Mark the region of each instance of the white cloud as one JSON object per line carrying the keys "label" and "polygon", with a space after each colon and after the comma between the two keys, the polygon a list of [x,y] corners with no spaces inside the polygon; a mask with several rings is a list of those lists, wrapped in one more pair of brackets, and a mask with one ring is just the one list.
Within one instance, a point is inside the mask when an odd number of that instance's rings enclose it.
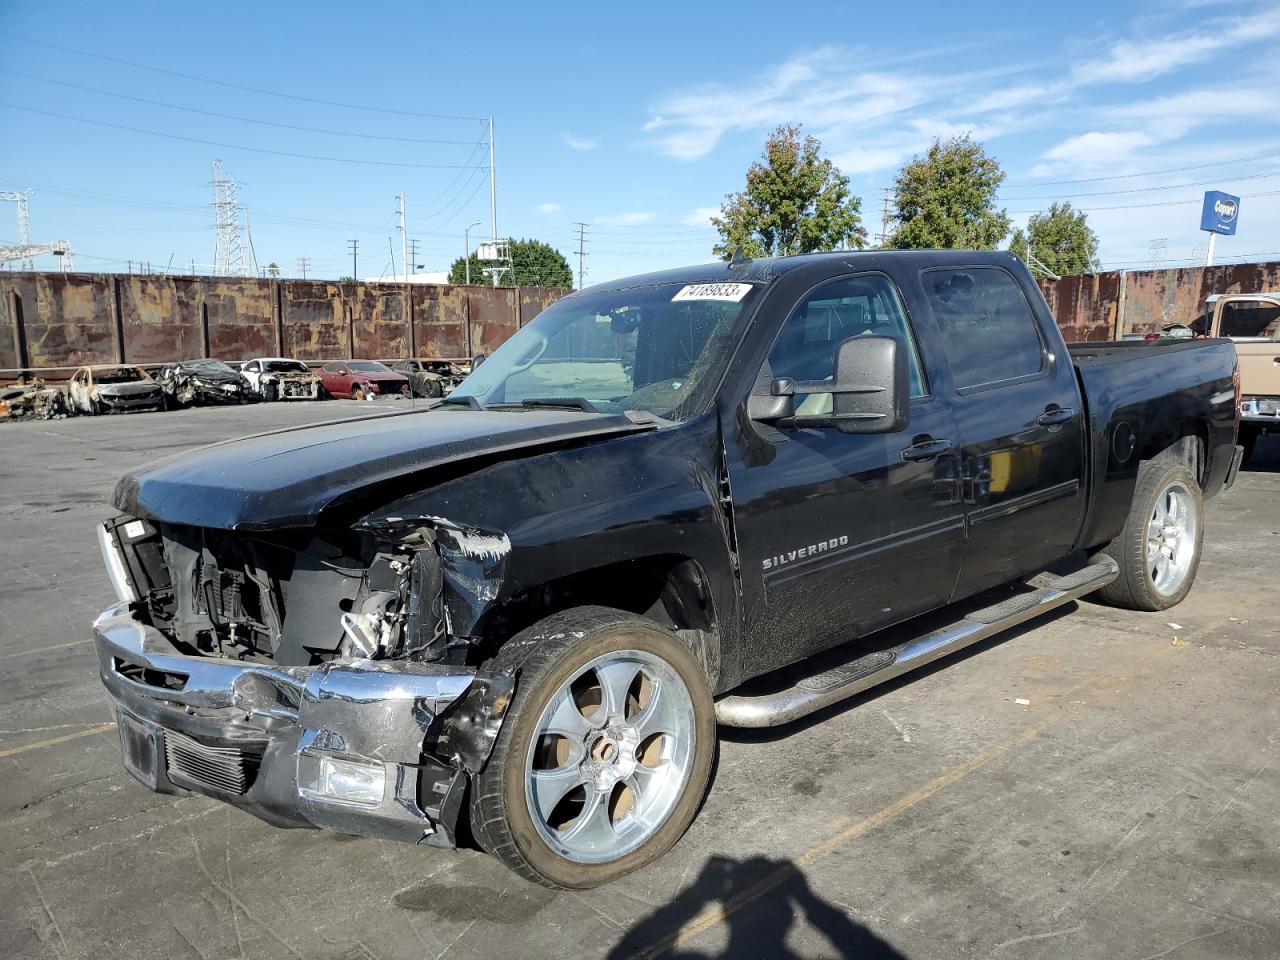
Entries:
{"label": "white cloud", "polygon": [[537,205],[536,209],[539,214],[548,215],[561,211],[561,206],[559,203],[551,202],[545,202]]}
{"label": "white cloud", "polygon": [[763,130],[785,123],[800,122],[820,136],[862,134],[874,123],[917,106],[930,96],[930,81],[903,71],[881,73],[859,68],[863,59],[842,48],[824,47],[793,58],[764,72],[761,80],[733,85],[714,84],[671,94],[656,104],[644,130],[661,133],[656,142],[663,153],[681,159],[696,159],[709,153],[727,133]]}
{"label": "white cloud", "polygon": [[682,225],[701,227],[709,225],[711,217],[719,215],[721,211],[719,207],[713,206],[697,207],[679,220]]}
{"label": "white cloud", "polygon": [[1203,62],[1219,51],[1228,50],[1245,42],[1254,42],[1280,35],[1280,8],[1244,16],[1206,21],[1198,31],[1122,40],[1112,43],[1104,57],[1080,63],[1071,71],[1075,83],[1086,84],[1147,81],[1191,64]]}
{"label": "white cloud", "polygon": [[653,220],[656,215],[652,212],[627,212],[618,214],[595,217],[593,223],[604,226],[636,226],[648,223]]}
{"label": "white cloud", "polygon": [[1156,144],[1156,138],[1147,133],[1139,131],[1111,132],[1093,131],[1068,138],[1042,154],[1043,162],[1032,169],[1031,176],[1043,176],[1065,171],[1076,172],[1087,172],[1116,169],[1126,164],[1139,149]]}
{"label": "white cloud", "polygon": [[594,138],[585,138],[567,134],[563,137],[566,143],[572,149],[580,151],[588,151],[596,149],[599,145],[599,141]]}

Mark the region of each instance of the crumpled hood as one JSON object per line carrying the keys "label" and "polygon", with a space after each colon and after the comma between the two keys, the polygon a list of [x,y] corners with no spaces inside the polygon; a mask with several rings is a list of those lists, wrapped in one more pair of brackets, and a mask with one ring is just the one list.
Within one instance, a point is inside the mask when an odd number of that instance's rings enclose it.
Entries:
{"label": "crumpled hood", "polygon": [[149,381],[134,381],[132,382],[96,385],[95,392],[100,396],[106,397],[131,398],[151,394],[156,392],[160,389],[159,384]]}
{"label": "crumpled hood", "polygon": [[655,428],[621,416],[552,409],[516,411],[437,409],[359,418],[273,432],[217,444],[156,461],[121,478],[111,499],[117,508],[133,516],[173,523],[225,529],[266,529],[313,525],[323,508],[348,495],[442,465],[490,455],[529,455],[546,446],[644,432]]}

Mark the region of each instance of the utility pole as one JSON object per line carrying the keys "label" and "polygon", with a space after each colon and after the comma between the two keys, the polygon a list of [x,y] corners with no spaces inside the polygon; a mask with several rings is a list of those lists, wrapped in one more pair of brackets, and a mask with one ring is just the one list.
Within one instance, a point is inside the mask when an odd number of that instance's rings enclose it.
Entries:
{"label": "utility pole", "polygon": [[402,257],[402,264],[406,278],[408,274],[407,241],[405,218],[405,196],[403,192],[397,195],[398,202],[399,230],[401,235]]}
{"label": "utility pole", "polygon": [[419,241],[416,238],[409,241],[410,252],[409,267],[406,273],[416,273],[418,266],[418,245]]}
{"label": "utility pole", "polygon": [[298,262],[301,275],[304,280],[307,278],[307,272],[311,258],[304,256],[298,258]]}
{"label": "utility pole", "polygon": [[253,276],[258,276],[259,272],[256,256],[253,245],[251,230],[249,208],[245,206],[240,208],[244,215],[245,225],[245,237],[248,247],[251,267]]}
{"label": "utility pole", "polygon": [[482,221],[475,221],[468,226],[464,231],[464,258],[465,284],[470,285],[471,283],[470,260],[469,231],[474,227],[482,225]]}
{"label": "utility pole", "polygon": [[575,225],[578,227],[578,239],[579,247],[578,256],[579,260],[578,279],[578,288],[583,289],[585,272],[584,265],[585,251],[584,247],[585,241],[585,232],[588,225],[584,223],[580,222]]}
{"label": "utility pole", "polygon": [[882,187],[882,229],[878,238],[882,247],[887,245],[888,237],[888,228],[890,217],[889,207],[890,201],[891,188],[887,187]]}
{"label": "utility pole", "polygon": [[498,240],[498,232],[496,212],[496,169],[494,141],[494,121],[492,115],[488,117],[488,136],[490,187],[491,211],[491,239],[495,244]]}
{"label": "utility pole", "polygon": [[358,260],[358,239],[350,239],[349,244],[350,251],[352,258],[352,280],[358,283],[358,272],[357,268]]}

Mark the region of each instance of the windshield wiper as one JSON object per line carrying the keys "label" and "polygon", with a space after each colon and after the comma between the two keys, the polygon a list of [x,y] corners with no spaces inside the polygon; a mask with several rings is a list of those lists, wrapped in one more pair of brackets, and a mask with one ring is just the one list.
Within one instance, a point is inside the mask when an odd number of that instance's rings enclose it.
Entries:
{"label": "windshield wiper", "polygon": [[587,399],[580,397],[547,397],[543,398],[528,398],[520,401],[519,405],[523,407],[541,407],[576,408],[587,413],[601,413],[600,409]]}
{"label": "windshield wiper", "polygon": [[470,395],[459,395],[451,394],[440,400],[438,405],[461,405],[473,410],[485,410],[486,406],[475,397]]}

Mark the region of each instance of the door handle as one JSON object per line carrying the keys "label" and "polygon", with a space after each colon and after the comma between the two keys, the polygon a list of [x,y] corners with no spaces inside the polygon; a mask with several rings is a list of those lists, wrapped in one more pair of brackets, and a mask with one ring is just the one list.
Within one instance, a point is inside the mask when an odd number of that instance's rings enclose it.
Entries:
{"label": "door handle", "polygon": [[1050,426],[1062,424],[1067,422],[1074,418],[1075,414],[1075,410],[1068,408],[1056,407],[1047,410],[1037,418],[1037,423],[1043,426]]}
{"label": "door handle", "polygon": [[918,462],[930,460],[950,451],[953,447],[952,440],[945,439],[927,439],[913,444],[902,450],[901,455],[904,461]]}

